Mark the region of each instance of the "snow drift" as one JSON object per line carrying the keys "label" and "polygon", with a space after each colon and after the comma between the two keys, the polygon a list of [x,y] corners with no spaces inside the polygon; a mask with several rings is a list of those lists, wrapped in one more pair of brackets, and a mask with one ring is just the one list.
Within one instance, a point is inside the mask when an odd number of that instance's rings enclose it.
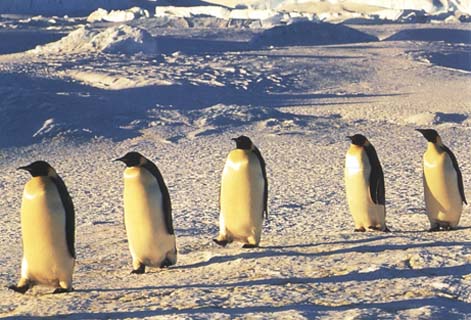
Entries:
{"label": "snow drift", "polygon": [[413,124],[419,126],[434,126],[446,124],[463,124],[468,118],[467,114],[455,113],[431,112],[426,112],[418,114],[406,118],[405,121],[408,123]]}
{"label": "snow drift", "polygon": [[133,54],[137,53],[152,54],[157,53],[157,45],[155,40],[147,31],[137,27],[134,27],[123,24],[124,25],[110,27],[102,31],[98,31],[87,27],[82,27],[72,32],[67,36],[56,42],[35,48],[35,52],[73,52],[96,51],[113,54]]}
{"label": "snow drift", "polygon": [[377,37],[364,33],[344,25],[325,23],[316,23],[307,21],[303,21],[284,26],[278,26],[264,31],[253,38],[252,43],[255,46],[288,46],[299,45],[297,46],[338,44],[366,42],[378,41]]}
{"label": "snow drift", "polygon": [[413,41],[443,41],[449,43],[460,43],[471,44],[471,31],[469,30],[443,29],[445,28],[431,28],[427,29],[412,29],[402,30],[384,40],[389,41],[406,41],[404,40]]}

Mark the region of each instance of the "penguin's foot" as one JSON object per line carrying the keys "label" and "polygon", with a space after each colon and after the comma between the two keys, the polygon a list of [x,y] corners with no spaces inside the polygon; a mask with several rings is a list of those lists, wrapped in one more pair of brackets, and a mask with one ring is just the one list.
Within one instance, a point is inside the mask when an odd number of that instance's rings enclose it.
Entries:
{"label": "penguin's foot", "polygon": [[451,231],[456,230],[456,228],[449,225],[443,225],[442,228],[444,231]]}
{"label": "penguin's foot", "polygon": [[167,258],[160,264],[160,268],[166,268],[174,264]]}
{"label": "penguin's foot", "polygon": [[390,230],[386,227],[388,226],[381,227],[373,226],[369,226],[368,229],[371,230],[375,231],[390,232]]}
{"label": "penguin's foot", "polygon": [[382,231],[382,229],[378,227],[374,226],[369,226],[368,229],[371,230],[378,231]]}
{"label": "penguin's foot", "polygon": [[436,225],[432,225],[430,229],[427,231],[431,232],[435,232],[440,231],[440,227],[437,223]]}
{"label": "penguin's foot", "polygon": [[251,248],[257,248],[258,246],[258,244],[245,244],[241,247],[246,249]]}
{"label": "penguin's foot", "polygon": [[363,227],[359,227],[361,228],[354,229],[354,232],[364,232],[367,230]]}
{"label": "penguin's foot", "polygon": [[57,294],[66,293],[73,291],[73,290],[71,287],[70,289],[66,288],[59,287],[57,288],[53,291],[53,294]]}
{"label": "penguin's foot", "polygon": [[144,274],[145,272],[145,266],[144,264],[140,264],[138,268],[137,269],[133,269],[130,274]]}
{"label": "penguin's foot", "polygon": [[228,241],[227,240],[223,240],[213,239],[214,242],[220,246],[225,247],[228,243]]}
{"label": "penguin's foot", "polygon": [[30,289],[30,285],[19,286],[13,285],[11,285],[7,288],[19,293],[24,294]]}

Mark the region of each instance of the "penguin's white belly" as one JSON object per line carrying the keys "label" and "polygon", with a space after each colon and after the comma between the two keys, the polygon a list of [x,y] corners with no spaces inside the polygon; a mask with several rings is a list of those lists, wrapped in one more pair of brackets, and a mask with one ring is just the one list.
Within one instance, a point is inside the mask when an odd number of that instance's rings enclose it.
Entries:
{"label": "penguin's white belly", "polygon": [[435,155],[434,158],[425,156],[424,161],[424,188],[426,208],[428,217],[432,223],[446,223],[453,227],[458,225],[462,211],[463,204],[458,186],[458,177],[451,161],[445,152],[440,155]]}
{"label": "penguin's white belly", "polygon": [[125,170],[124,176],[125,180],[124,199],[125,223],[130,249],[133,258],[148,266],[155,267],[159,267],[168,255],[175,255],[176,249],[176,243],[175,236],[168,234],[166,227],[165,222],[162,204],[162,196],[159,185],[154,177],[144,169],[133,167]]}
{"label": "penguin's white belly", "polygon": [[23,196],[21,211],[21,221],[23,240],[23,248],[24,252],[22,266],[22,277],[37,283],[53,285],[58,285],[59,281],[71,281],[75,259],[70,254],[68,250],[66,236],[66,220],[65,211],[61,201],[59,193],[51,180],[46,177],[35,177],[26,184]]}
{"label": "penguin's white belly", "polygon": [[260,239],[261,229],[263,219],[264,201],[264,179],[259,162],[255,155],[243,150],[235,149],[229,155],[223,172],[221,184],[221,221],[226,232],[231,239],[248,243],[248,239],[254,239],[257,244]]}
{"label": "penguin's white belly", "polygon": [[361,228],[376,227],[383,228],[385,224],[385,209],[384,205],[377,205],[371,200],[369,178],[371,170],[369,166],[357,155],[348,155],[347,153],[345,172],[345,180],[347,200],[354,222],[356,229]]}

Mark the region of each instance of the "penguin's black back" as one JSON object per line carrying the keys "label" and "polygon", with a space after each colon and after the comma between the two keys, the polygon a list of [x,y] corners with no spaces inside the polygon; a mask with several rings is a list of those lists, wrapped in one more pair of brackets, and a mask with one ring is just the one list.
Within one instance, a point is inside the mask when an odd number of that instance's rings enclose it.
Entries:
{"label": "penguin's black back", "polygon": [[459,190],[462,200],[466,205],[467,203],[464,192],[464,187],[462,175],[456,158],[452,151],[447,147],[445,145],[441,145],[441,147],[449,156],[452,162],[454,168],[457,174],[458,186]]}
{"label": "penguin's black back", "polygon": [[375,148],[370,144],[364,147],[369,161],[370,162],[371,170],[369,182],[370,186],[370,194],[372,199],[375,204],[385,205],[385,193],[384,176],[382,168],[377,154]]}
{"label": "penguin's black back", "polygon": [[263,176],[264,182],[264,192],[263,197],[264,209],[265,217],[268,218],[268,183],[266,171],[266,164],[258,148],[254,146],[253,149],[254,154],[255,154],[259,161],[261,168]]}
{"label": "penguin's black back", "polygon": [[169,194],[168,189],[160,172],[156,165],[152,162],[148,160],[141,166],[150,172],[156,179],[160,188],[162,195],[163,211],[165,220],[166,228],[168,233],[173,235],[174,233],[171,202]]}
{"label": "penguin's black back", "polygon": [[66,187],[64,182],[61,177],[55,176],[50,178],[57,188],[61,199],[62,204],[64,208],[66,216],[66,237],[67,245],[70,255],[74,258],[76,258],[75,251],[74,240],[75,242],[75,215],[74,206],[71,198]]}

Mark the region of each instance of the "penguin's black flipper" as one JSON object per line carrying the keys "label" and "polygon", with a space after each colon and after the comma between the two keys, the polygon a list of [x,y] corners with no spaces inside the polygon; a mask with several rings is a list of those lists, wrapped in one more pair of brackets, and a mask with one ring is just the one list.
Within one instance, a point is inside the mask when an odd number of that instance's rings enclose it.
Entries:
{"label": "penguin's black flipper", "polygon": [[376,151],[372,144],[367,145],[369,146],[365,146],[365,150],[371,167],[370,180],[369,178],[370,186],[370,194],[372,199],[375,204],[381,205],[385,205],[385,191],[384,176],[381,164]]}
{"label": "penguin's black flipper", "polygon": [[56,186],[58,190],[65,212],[66,216],[66,238],[68,250],[70,254],[73,258],[76,258],[75,247],[75,212],[73,202],[64,182],[61,177],[57,176],[50,178]]}
{"label": "penguin's black flipper", "polygon": [[163,211],[165,219],[165,223],[168,234],[174,235],[174,232],[172,214],[172,209],[170,197],[169,192],[162,175],[158,168],[154,163],[150,161],[146,161],[143,167],[147,169],[156,179],[159,185],[162,195],[162,199]]}
{"label": "penguin's black flipper", "polygon": [[452,151],[447,147],[443,145],[441,145],[441,147],[449,156],[452,162],[454,168],[457,174],[458,186],[462,201],[467,205],[467,201],[465,197],[464,191],[464,187],[462,175],[456,158]]}
{"label": "penguin's black flipper", "polygon": [[258,148],[254,146],[253,151],[257,158],[258,158],[261,168],[264,181],[264,186],[263,203],[264,207],[265,218],[268,219],[268,182],[266,170],[266,163],[260,152]]}

